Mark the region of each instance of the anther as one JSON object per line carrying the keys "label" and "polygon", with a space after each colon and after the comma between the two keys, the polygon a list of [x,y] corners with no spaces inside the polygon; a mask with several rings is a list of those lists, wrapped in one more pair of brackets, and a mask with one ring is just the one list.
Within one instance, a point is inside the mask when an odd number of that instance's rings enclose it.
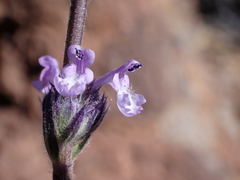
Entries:
{"label": "anther", "polygon": [[83,56],[82,52],[79,48],[79,50],[76,48],[75,47],[76,53],[76,57],[77,59],[82,60]]}
{"label": "anther", "polygon": [[143,65],[139,64],[136,64],[134,65],[133,66],[133,67],[128,69],[128,71],[132,72],[138,69]]}

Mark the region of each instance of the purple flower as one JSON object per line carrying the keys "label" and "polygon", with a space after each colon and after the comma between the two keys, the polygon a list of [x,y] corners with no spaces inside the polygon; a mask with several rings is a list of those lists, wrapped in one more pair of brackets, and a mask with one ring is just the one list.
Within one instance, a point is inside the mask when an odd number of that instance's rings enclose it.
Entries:
{"label": "purple flower", "polygon": [[110,84],[117,92],[117,105],[119,109],[125,116],[130,117],[140,113],[141,109],[142,111],[143,109],[141,105],[146,102],[146,100],[143,95],[139,94],[134,94],[130,86],[129,78],[127,74],[135,71],[141,67],[142,66],[138,61],[134,60],[130,60],[124,65],[106,74],[100,78],[94,83],[94,87],[99,87],[105,84]]}
{"label": "purple flower", "polygon": [[40,75],[40,81],[38,80],[33,81],[33,85],[36,89],[42,93],[47,94],[49,91],[52,84],[60,94],[66,97],[75,96],[81,94],[86,89],[86,85],[92,81],[94,76],[92,71],[88,67],[93,63],[95,58],[95,54],[92,50],[88,49],[82,50],[81,46],[77,45],[73,45],[68,48],[68,57],[72,63],[65,66],[60,73],[57,60],[49,56],[44,56],[39,59],[39,64],[44,67]]}
{"label": "purple flower", "polygon": [[36,89],[42,93],[48,94],[50,90],[53,86],[59,94],[65,97],[70,97],[79,95],[83,94],[86,89],[86,86],[92,82],[92,89],[95,90],[106,84],[110,84],[117,93],[117,105],[119,109],[125,116],[130,117],[140,113],[143,109],[141,105],[146,102],[146,100],[143,95],[134,93],[131,88],[128,75],[127,74],[135,71],[142,66],[139,62],[135,60],[131,60],[122,66],[106,74],[94,82],[93,83],[94,76],[92,71],[88,67],[93,63],[95,58],[95,54],[92,50],[88,49],[83,49],[78,45],[73,45],[68,48],[68,57],[72,63],[65,65],[60,73],[57,60],[49,56],[44,56],[39,59],[39,64],[44,67],[40,75],[39,80],[33,81],[33,84]]}

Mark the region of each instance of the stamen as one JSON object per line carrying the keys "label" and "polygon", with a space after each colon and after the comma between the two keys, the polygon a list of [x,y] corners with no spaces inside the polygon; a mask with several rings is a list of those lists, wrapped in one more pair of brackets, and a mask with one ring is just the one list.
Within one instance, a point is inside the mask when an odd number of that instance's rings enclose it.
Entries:
{"label": "stamen", "polygon": [[77,59],[82,60],[83,56],[82,52],[79,48],[79,50],[76,48],[75,47],[76,53],[76,57]]}
{"label": "stamen", "polygon": [[132,72],[139,69],[142,65],[140,64],[134,64],[133,67],[129,68],[128,71]]}

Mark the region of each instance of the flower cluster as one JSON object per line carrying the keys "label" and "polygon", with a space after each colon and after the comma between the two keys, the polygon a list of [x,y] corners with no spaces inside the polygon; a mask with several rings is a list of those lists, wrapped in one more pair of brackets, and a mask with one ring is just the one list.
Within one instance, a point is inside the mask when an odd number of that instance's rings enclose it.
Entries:
{"label": "flower cluster", "polygon": [[39,80],[33,81],[33,85],[40,93],[48,94],[51,90],[53,86],[59,94],[65,97],[74,97],[83,94],[90,82],[93,90],[98,89],[102,86],[106,84],[110,84],[117,93],[117,105],[120,111],[127,117],[131,117],[139,113],[143,109],[141,105],[146,102],[145,98],[139,94],[134,94],[130,87],[129,78],[127,74],[135,71],[142,66],[138,61],[134,60],[130,60],[122,66],[106,74],[95,81],[93,72],[88,68],[93,63],[95,58],[95,52],[89,49],[82,49],[82,47],[78,45],[73,45],[68,48],[68,57],[71,63],[66,65],[60,72],[59,68],[58,61],[50,56],[44,56],[39,59],[39,64],[44,67],[40,75]]}
{"label": "flower cluster", "polygon": [[95,54],[91,49],[83,49],[78,45],[73,45],[68,48],[68,57],[71,63],[63,67],[62,71],[59,70],[58,61],[50,56],[42,56],[39,60],[40,65],[44,67],[38,80],[33,81],[34,87],[40,92],[46,94],[42,102],[43,120],[43,132],[45,145],[49,156],[52,162],[54,171],[53,172],[53,177],[63,177],[65,172],[69,172],[73,167],[74,162],[77,156],[88,142],[91,135],[98,127],[102,121],[107,111],[106,98],[104,95],[100,98],[99,89],[106,84],[110,84],[117,93],[117,104],[119,109],[125,116],[130,117],[139,113],[142,109],[141,105],[146,102],[145,98],[139,94],[134,94],[130,88],[129,78],[127,74],[133,72],[141,67],[140,63],[132,59],[122,66],[108,73],[96,80],[95,81],[93,73],[88,67],[94,62]]}

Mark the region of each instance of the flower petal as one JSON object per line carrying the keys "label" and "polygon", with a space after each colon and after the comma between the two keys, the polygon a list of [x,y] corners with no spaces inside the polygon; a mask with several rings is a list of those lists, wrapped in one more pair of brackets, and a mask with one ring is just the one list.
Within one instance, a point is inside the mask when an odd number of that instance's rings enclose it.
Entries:
{"label": "flower petal", "polygon": [[141,105],[146,102],[146,100],[143,95],[138,94],[120,93],[118,93],[117,96],[117,105],[119,109],[125,116],[130,117],[135,116],[133,115],[139,114],[141,110],[143,110],[142,106]]}
{"label": "flower petal", "polygon": [[118,92],[119,91],[127,91],[129,87],[130,81],[129,83],[129,78],[125,73],[124,76],[120,78],[119,75],[119,73],[118,73],[114,75],[112,82],[110,82],[110,84],[113,88],[114,90]]}
{"label": "flower petal", "polygon": [[[88,67],[92,64],[93,64],[95,57],[95,52],[90,49],[86,49],[82,50],[82,47],[78,45],[72,45],[68,48],[67,53],[68,53],[68,57],[74,64],[78,64],[81,60],[83,64],[83,68],[87,68]],[[81,53],[82,59],[79,59],[77,56],[77,50],[81,50]]]}
{"label": "flower petal", "polygon": [[86,68],[90,66],[90,65],[94,63],[95,58],[95,54],[93,50],[89,49],[84,49],[83,52],[84,68]]}
{"label": "flower petal", "polygon": [[44,82],[42,82],[38,80],[35,80],[31,83],[33,83],[34,88],[38,90],[40,93],[47,94],[51,88],[51,87],[50,83]]}
{"label": "flower petal", "polygon": [[80,94],[85,90],[86,86],[86,84],[84,83],[76,83],[73,85],[72,85],[67,81],[61,78],[55,78],[54,80],[54,84],[57,91],[62,95],[66,97],[75,96]]}
{"label": "flower petal", "polygon": [[53,81],[54,77],[59,75],[58,61],[50,56],[44,56],[39,58],[39,64],[45,68],[41,71],[40,78],[39,76],[40,81],[38,80],[34,80],[33,82],[33,86],[40,92],[44,94],[47,94],[49,91],[51,87],[51,84],[49,83],[53,83]]}
{"label": "flower petal", "polygon": [[94,74],[92,70],[88,68],[85,69],[85,74],[81,75],[84,76],[85,76],[85,82],[88,83],[92,82],[94,78]]}
{"label": "flower petal", "polygon": [[78,75],[76,71],[77,71],[77,66],[74,64],[68,64],[65,66],[64,67],[61,72],[61,78],[65,79],[69,78],[73,79]]}
{"label": "flower petal", "polygon": [[135,71],[141,67],[142,66],[138,61],[131,59],[133,60],[130,60],[122,66],[112,71],[111,71],[98,79],[99,80],[96,80],[94,84],[94,88],[97,88],[101,86],[106,84],[110,84],[113,80],[113,79],[116,74],[119,74],[119,78],[125,78],[124,75]]}
{"label": "flower petal", "polygon": [[93,79],[93,72],[88,68],[85,69],[85,73],[80,75],[77,72],[77,66],[74,64],[69,64],[65,66],[62,71],[62,77],[60,77],[56,76],[54,79],[54,84],[57,91],[62,95],[67,97],[71,96],[75,96],[81,94],[86,88],[86,84],[91,82]]}
{"label": "flower petal", "polygon": [[82,47],[78,45],[72,45],[68,48],[67,52],[69,60],[75,64],[77,64],[79,60],[77,57],[76,52],[76,50],[82,50]]}
{"label": "flower petal", "polygon": [[50,56],[44,56],[39,58],[39,64],[44,67],[45,67],[42,71],[40,75],[40,81],[47,81],[52,82],[53,78],[57,75],[59,74],[58,61]]}

